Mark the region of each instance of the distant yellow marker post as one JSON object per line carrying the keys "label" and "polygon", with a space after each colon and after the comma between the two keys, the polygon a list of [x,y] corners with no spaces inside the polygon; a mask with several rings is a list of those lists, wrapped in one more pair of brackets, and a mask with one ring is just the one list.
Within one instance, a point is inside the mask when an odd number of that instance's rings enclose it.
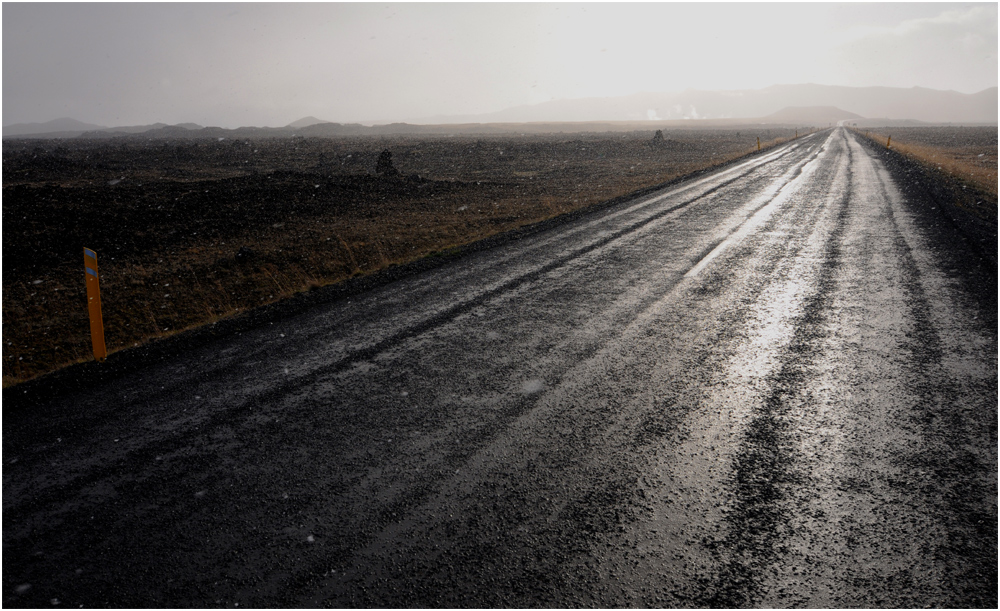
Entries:
{"label": "distant yellow marker post", "polygon": [[891,144],[891,135],[889,135],[887,141],[887,148],[889,148]]}
{"label": "distant yellow marker post", "polygon": [[759,135],[757,138],[757,150],[760,151],[760,148],[761,150]]}
{"label": "distant yellow marker post", "polygon": [[88,304],[93,351],[96,360],[103,361],[107,355],[104,334],[101,306],[97,259],[96,252],[84,247],[84,257]]}

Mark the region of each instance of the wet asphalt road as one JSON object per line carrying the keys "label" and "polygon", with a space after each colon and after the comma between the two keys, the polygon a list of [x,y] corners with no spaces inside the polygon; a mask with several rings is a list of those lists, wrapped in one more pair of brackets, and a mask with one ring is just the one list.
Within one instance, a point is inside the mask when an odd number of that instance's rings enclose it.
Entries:
{"label": "wet asphalt road", "polygon": [[904,197],[884,162],[843,129],[811,135],[719,171],[369,292],[215,342],[96,389],[3,417],[3,602],[5,607],[534,606],[995,607],[997,602],[997,375],[996,268],[972,259],[928,210]]}

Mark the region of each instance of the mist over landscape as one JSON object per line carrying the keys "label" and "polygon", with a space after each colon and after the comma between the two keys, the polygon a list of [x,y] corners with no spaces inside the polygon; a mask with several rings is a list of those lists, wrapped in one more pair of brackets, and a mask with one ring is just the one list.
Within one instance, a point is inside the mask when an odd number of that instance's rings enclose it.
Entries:
{"label": "mist over landscape", "polygon": [[341,124],[416,124],[763,119],[792,107],[823,107],[822,115],[799,112],[798,120],[842,118],[939,123],[995,123],[997,118],[997,8],[991,3],[917,4],[479,4],[185,4],[5,4],[3,136],[61,132],[76,135],[89,130],[135,126],[236,127],[284,127],[306,118]]}
{"label": "mist over landscape", "polygon": [[[631,129],[656,126],[721,126],[748,123],[819,125],[848,121],[864,126],[939,124],[996,124],[998,99],[996,86],[973,94],[915,88],[856,88],[813,85],[785,85],[756,90],[715,92],[688,91],[677,94],[644,93],[614,98],[594,98],[552,101],[478,115],[437,116],[413,123],[374,124],[370,130],[357,123],[344,126],[316,117],[304,117],[287,125],[288,131],[304,135],[432,133],[486,133],[567,130],[567,123],[577,124],[576,130],[593,131]],[[200,134],[207,136],[224,132],[217,129],[206,131],[198,124],[126,126],[100,126],[65,118],[42,123],[5,125],[3,137],[41,136],[46,137],[73,137],[85,134],[93,136],[134,133],[163,137]],[[429,125],[438,129],[420,128]],[[534,123],[530,126],[512,124]]]}

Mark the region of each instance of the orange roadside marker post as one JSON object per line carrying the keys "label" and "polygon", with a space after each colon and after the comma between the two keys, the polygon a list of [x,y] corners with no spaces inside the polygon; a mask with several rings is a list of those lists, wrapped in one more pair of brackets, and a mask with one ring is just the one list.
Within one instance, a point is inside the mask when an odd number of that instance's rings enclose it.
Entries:
{"label": "orange roadside marker post", "polygon": [[107,355],[105,343],[101,306],[97,259],[96,253],[88,248],[84,248],[85,275],[86,279],[87,295],[93,351],[96,360],[103,361]]}

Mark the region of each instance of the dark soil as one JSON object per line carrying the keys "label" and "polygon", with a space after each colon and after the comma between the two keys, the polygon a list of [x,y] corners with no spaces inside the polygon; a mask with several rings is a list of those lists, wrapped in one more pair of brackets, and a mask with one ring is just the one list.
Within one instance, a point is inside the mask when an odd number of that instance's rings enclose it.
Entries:
{"label": "dark soil", "polygon": [[[98,252],[107,345],[111,352],[291,296],[297,292],[372,272],[618,197],[751,152],[758,136],[768,144],[794,135],[794,130],[669,130],[654,143],[653,132],[505,137],[298,138],[247,140],[70,140],[48,141],[5,140],[3,152],[3,241],[4,383],[9,385],[91,357],[81,261],[83,246]],[[389,150],[396,173],[374,174],[381,152]]]}

